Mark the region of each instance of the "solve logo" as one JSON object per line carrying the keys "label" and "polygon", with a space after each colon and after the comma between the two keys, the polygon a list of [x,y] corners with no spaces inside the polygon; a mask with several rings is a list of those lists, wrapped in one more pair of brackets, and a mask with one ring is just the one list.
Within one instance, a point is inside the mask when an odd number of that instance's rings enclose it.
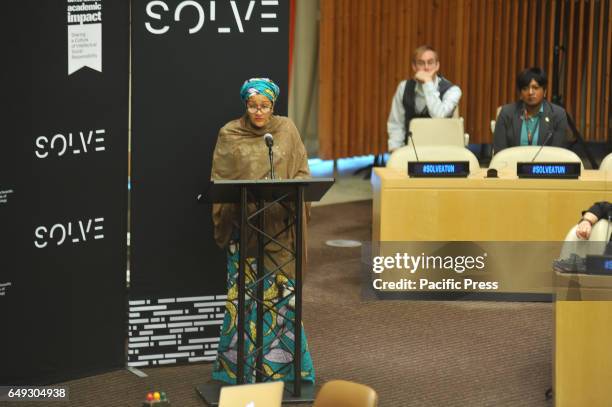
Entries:
{"label": "solve logo", "polygon": [[66,154],[86,154],[94,151],[99,152],[107,150],[104,144],[106,134],[104,129],[97,129],[86,131],[79,131],[74,133],[70,132],[66,135],[61,133],[56,134],[52,137],[42,136],[37,137],[35,141],[35,156],[42,159],[52,156],[60,157]]}
{"label": "solve logo", "polygon": [[66,223],[57,223],[48,227],[46,226],[39,226],[34,229],[34,246],[41,249],[46,247],[51,243],[55,243],[56,246],[60,246],[66,243],[71,243],[76,244],[81,242],[85,242],[89,240],[98,240],[104,238],[103,229],[104,231],[104,217],[74,221],[70,221]]}
{"label": "solve logo", "polygon": [[8,289],[12,284],[11,282],[0,282],[0,297],[1,297],[5,296]]}
{"label": "solve logo", "polygon": [[[237,1],[233,0],[229,2],[234,19],[234,23],[217,22],[217,1],[209,0],[207,9],[209,22],[217,24],[217,33],[228,34],[232,32],[232,26],[233,24],[240,34],[245,32],[244,23],[250,21],[253,17],[262,19],[259,25],[261,33],[278,33],[279,29],[277,25],[272,25],[277,18],[277,14],[274,9],[269,8],[278,6],[278,0],[261,0],[258,2],[251,0],[245,10],[239,10]],[[196,18],[193,24],[188,30],[189,34],[194,34],[200,31],[204,26],[206,19],[205,7],[199,2],[191,0],[182,1],[176,7],[172,14],[167,3],[161,0],[154,0],[146,4],[146,15],[157,22],[146,22],[145,27],[151,34],[160,35],[167,33],[172,26],[160,23],[165,15],[171,14],[175,22],[181,21],[184,18],[190,21],[194,20],[194,13]],[[257,2],[262,8],[260,13],[253,13]],[[227,7],[228,2],[222,2],[222,5]]]}

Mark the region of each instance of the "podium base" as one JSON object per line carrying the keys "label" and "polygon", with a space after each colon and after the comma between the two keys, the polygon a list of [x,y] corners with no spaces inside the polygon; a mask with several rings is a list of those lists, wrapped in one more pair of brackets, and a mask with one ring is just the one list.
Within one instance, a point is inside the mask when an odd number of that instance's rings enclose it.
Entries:
{"label": "podium base", "polygon": [[[310,382],[303,382],[301,386],[301,396],[294,396],[292,390],[294,384],[286,382],[283,398],[283,404],[292,404],[311,403],[314,401],[315,391],[315,385]],[[228,384],[208,383],[196,386],[196,391],[208,406],[218,406],[221,387],[228,386]]]}

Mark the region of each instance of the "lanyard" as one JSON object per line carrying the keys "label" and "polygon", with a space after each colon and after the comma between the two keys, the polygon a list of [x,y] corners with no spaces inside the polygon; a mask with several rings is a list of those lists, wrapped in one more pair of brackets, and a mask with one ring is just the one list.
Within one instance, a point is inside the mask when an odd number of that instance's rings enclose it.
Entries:
{"label": "lanyard", "polygon": [[[527,117],[527,113],[525,109],[523,119],[524,120],[527,132],[528,144],[532,145],[533,136],[538,129],[539,127],[540,122],[539,113],[531,118],[535,120],[529,120],[531,119]],[[531,129],[531,123],[535,121],[535,125]]]}

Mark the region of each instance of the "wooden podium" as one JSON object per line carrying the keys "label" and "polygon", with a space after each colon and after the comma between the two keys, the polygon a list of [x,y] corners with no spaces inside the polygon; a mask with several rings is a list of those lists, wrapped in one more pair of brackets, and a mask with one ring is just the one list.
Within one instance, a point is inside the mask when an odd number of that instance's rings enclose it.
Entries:
{"label": "wooden podium", "polygon": [[554,376],[554,392],[555,406],[561,407],[587,406],[591,407],[612,406],[612,276],[555,273],[556,284],[555,313]]}
{"label": "wooden podium", "polygon": [[[244,322],[246,309],[245,304],[247,296],[257,304],[256,339],[256,352],[255,381],[262,382],[273,380],[270,374],[264,371],[262,363],[264,348],[262,341],[263,333],[264,297],[264,277],[278,270],[282,271],[279,265],[276,270],[264,270],[264,251],[267,244],[275,243],[290,253],[295,263],[295,290],[286,299],[295,296],[295,317],[293,321],[295,332],[293,358],[294,380],[285,384],[285,389],[291,392],[283,398],[283,403],[302,403],[314,400],[314,386],[301,381],[302,271],[303,256],[302,234],[304,219],[304,203],[320,200],[334,182],[334,178],[309,178],[305,179],[277,180],[215,180],[210,182],[206,192],[198,197],[198,201],[205,203],[238,203],[240,207],[240,243],[249,241],[247,232],[252,232],[257,239],[257,280],[254,287],[247,289],[245,280],[247,255],[246,244],[239,250],[238,292],[236,385],[250,383],[252,378],[246,374],[245,329]],[[287,248],[264,229],[266,213],[271,206],[277,203],[281,204],[289,213],[291,220],[287,227],[295,226],[295,248]],[[208,405],[214,406],[218,405],[220,389],[223,385],[215,383],[197,385],[196,390]],[[248,204],[254,204],[256,208],[253,213],[249,213]],[[267,307],[266,312],[278,312]]]}

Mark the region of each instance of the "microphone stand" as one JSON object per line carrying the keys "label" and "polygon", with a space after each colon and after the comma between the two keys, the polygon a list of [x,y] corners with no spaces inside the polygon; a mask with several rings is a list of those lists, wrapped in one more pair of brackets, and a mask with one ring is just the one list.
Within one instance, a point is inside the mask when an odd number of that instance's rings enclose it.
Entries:
{"label": "microphone stand", "polygon": [[270,171],[270,179],[275,179],[275,176],[273,162],[273,152],[272,145],[269,145],[268,147],[269,153]]}
{"label": "microphone stand", "polygon": [[[552,102],[555,104],[564,108],[563,98],[559,91],[560,86],[559,83],[559,78],[561,74],[560,53],[565,50],[564,46],[559,44],[559,24],[556,24],[555,33],[555,42],[553,56],[553,91]],[[590,150],[584,140],[584,139],[577,128],[573,119],[570,113],[566,111],[568,124],[575,140],[570,143],[569,147],[572,148],[577,144],[581,146],[585,152],[587,158],[593,169],[597,169],[598,166]]]}
{"label": "microphone stand", "polygon": [[412,143],[413,150],[415,154],[416,161],[419,162],[419,160],[415,144],[412,132],[410,131],[408,131],[408,139],[412,141],[411,145]]}
{"label": "microphone stand", "polygon": [[[593,169],[597,169],[598,166],[591,152],[579,131],[576,126],[574,121],[570,113],[566,112],[567,114],[568,124],[576,140],[570,143],[570,148],[577,144],[581,145],[584,150],[589,161]],[[563,107],[562,103],[559,105]]]}
{"label": "microphone stand", "polygon": [[554,132],[550,131],[547,137],[544,141],[543,143],[537,151],[533,158],[532,158],[531,162],[535,162],[535,160],[540,153],[552,137],[553,133]]}

